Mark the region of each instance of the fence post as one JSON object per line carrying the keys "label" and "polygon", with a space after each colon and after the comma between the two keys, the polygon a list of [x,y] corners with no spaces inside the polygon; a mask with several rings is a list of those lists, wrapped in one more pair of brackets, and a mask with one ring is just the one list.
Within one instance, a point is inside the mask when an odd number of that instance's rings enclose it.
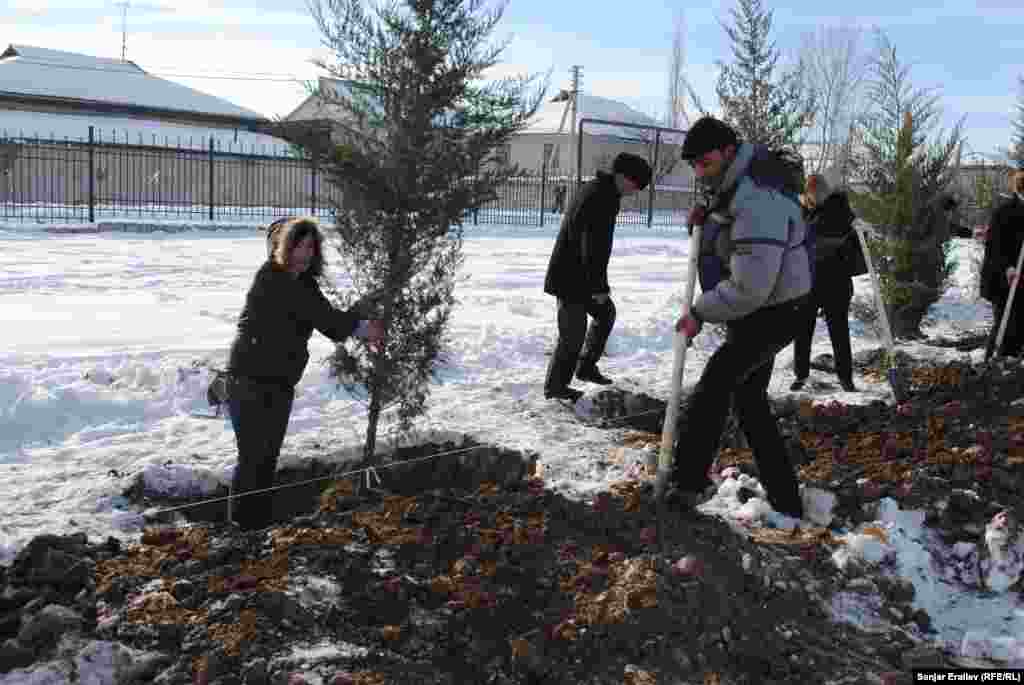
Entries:
{"label": "fence post", "polygon": [[88,183],[88,219],[90,223],[95,223],[95,146],[94,125],[88,127]]}
{"label": "fence post", "polygon": [[660,144],[660,129],[657,129],[655,137],[652,164],[652,176],[649,188],[649,207],[648,212],[647,227],[650,228],[653,222],[653,211],[656,195],[655,189],[657,177],[658,159]]}
{"label": "fence post", "polygon": [[578,133],[576,141],[576,181],[572,196],[573,198],[582,184],[582,150],[583,132],[585,120],[581,119],[578,125]]}
{"label": "fence post", "polygon": [[539,225],[542,229],[545,222],[546,200],[546,187],[548,166],[547,159],[544,159],[542,166],[541,184],[540,195],[540,220]]}
{"label": "fence post", "polygon": [[215,189],[214,170],[214,138],[211,134],[209,141],[208,166],[208,217],[211,223],[214,219],[214,193]]}
{"label": "fence post", "polygon": [[[479,203],[478,201],[473,210],[473,216],[474,226],[478,225],[479,213]],[[475,172],[474,180],[477,181],[479,180],[480,162],[478,162],[478,166]]]}
{"label": "fence post", "polygon": [[317,215],[317,193],[318,167],[316,154],[314,153],[312,158],[311,173],[311,216],[316,217]]}

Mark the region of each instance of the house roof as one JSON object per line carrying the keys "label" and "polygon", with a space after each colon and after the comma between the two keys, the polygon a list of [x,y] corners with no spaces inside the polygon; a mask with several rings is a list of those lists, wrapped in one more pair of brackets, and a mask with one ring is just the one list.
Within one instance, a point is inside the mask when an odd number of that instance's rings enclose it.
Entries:
{"label": "house roof", "polygon": [[[318,92],[309,95],[283,119],[287,121],[296,121],[296,118],[307,105],[311,103],[315,105],[315,112],[304,114],[303,119],[317,118],[330,119],[344,119],[349,117],[349,111],[338,102],[352,100],[353,91],[350,85],[353,81],[321,76],[318,79]],[[375,105],[375,100],[370,100],[366,104],[371,107]],[[378,113],[382,113],[381,107],[377,106]]]}
{"label": "house roof", "polygon": [[[659,121],[621,102],[607,98],[583,93],[579,93],[577,101],[577,114],[575,127],[571,129],[570,113],[564,115],[564,125],[560,127],[568,102],[561,98],[543,103],[524,133],[563,133],[568,134],[573,130],[578,130],[579,122],[585,118],[624,122],[646,126],[663,126]],[[627,139],[650,139],[654,133],[640,129],[599,124],[588,124],[586,130],[589,135],[603,135]]]}
{"label": "house roof", "polygon": [[[646,126],[661,126],[660,122],[620,102],[607,98],[580,93],[577,108],[577,123],[584,118],[618,121]],[[303,113],[303,118],[343,118],[347,112],[339,106],[329,103],[332,98],[344,100],[352,96],[348,81],[327,77],[319,77],[319,91],[328,95],[326,104],[318,94],[310,95],[283,119],[292,121],[311,103],[317,105],[314,111]],[[558,133],[566,103],[560,100],[544,102],[529,125],[522,133]],[[651,140],[653,133],[641,129],[588,123],[587,133],[591,135],[601,135],[634,140]],[[665,133],[662,138],[664,142],[681,144],[683,135],[679,133],[678,140],[670,140],[672,134]],[[570,122],[565,121],[561,132],[568,134],[570,130]]]}
{"label": "house roof", "polygon": [[266,120],[263,115],[219,98],[149,74],[132,62],[91,56],[43,48],[11,44],[0,56],[0,95],[101,104],[257,120]]}
{"label": "house roof", "polygon": [[[94,126],[95,142],[206,149],[212,137],[218,151],[246,154],[284,155],[289,153],[289,143],[285,139],[241,127],[227,128],[139,117],[85,114],[70,114],[0,109],[0,139],[27,139],[88,141],[89,127]],[[273,127],[267,127],[267,132],[273,132]]]}

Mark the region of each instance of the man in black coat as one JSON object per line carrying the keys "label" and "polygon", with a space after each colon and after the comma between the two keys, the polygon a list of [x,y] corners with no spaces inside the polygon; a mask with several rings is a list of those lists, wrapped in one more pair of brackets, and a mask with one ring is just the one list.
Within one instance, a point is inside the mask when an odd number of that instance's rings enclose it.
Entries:
{"label": "man in black coat", "polygon": [[[640,192],[651,180],[651,167],[641,156],[621,152],[614,160],[611,174],[599,171],[595,178],[581,188],[565,211],[546,274],[544,291],[557,298],[558,341],[547,371],[544,397],[577,400],[583,393],[569,387],[574,371],[578,379],[605,385],[613,382],[600,373],[596,365],[603,353],[615,320],[616,312],[607,279],[607,268],[612,248],[615,223],[623,196]],[[587,329],[587,315],[593,319]]]}
{"label": "man in black coat", "polygon": [[998,331],[1008,299],[1011,285],[1017,276],[1016,269],[1017,261],[1024,238],[1024,171],[1017,171],[1011,179],[1012,195],[1000,203],[993,212],[990,222],[982,268],[980,295],[993,304],[993,324],[986,350],[986,359],[993,354],[1020,356],[1024,344],[1024,332],[1021,327],[1024,310],[1024,292],[1016,294],[1001,348],[996,352],[995,347]]}

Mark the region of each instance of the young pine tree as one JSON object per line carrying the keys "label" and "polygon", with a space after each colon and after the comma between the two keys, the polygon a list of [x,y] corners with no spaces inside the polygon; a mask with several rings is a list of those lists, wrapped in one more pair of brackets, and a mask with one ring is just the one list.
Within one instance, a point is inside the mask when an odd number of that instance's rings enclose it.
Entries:
{"label": "young pine tree", "polygon": [[716,90],[724,120],[735,128],[745,141],[764,144],[772,148],[798,153],[803,132],[809,124],[813,110],[811,93],[805,88],[799,68],[784,73],[778,64],[780,53],[771,39],[772,12],[764,7],[761,0],[738,0],[737,7],[730,10],[732,25],[723,25],[732,46],[734,62],[730,64],[721,63]]}
{"label": "young pine tree", "polygon": [[1013,130],[1012,142],[1009,150],[1011,159],[1017,168],[1024,169],[1024,77],[1018,77],[1018,100],[1015,106],[1015,114],[1012,122]]}
{"label": "young pine tree", "polygon": [[490,37],[503,14],[504,4],[488,11],[481,0],[409,0],[376,4],[371,0],[311,0],[310,9],[325,44],[333,53],[333,61],[318,64],[337,79],[331,92],[319,95],[335,114],[334,141],[318,162],[326,178],[340,189],[343,199],[333,207],[335,226],[327,234],[336,244],[340,262],[353,281],[351,299],[371,300],[387,329],[387,345],[378,351],[352,342],[338,347],[331,363],[346,386],[366,388],[369,407],[364,457],[373,459],[381,411],[390,402],[397,403],[398,429],[404,432],[424,410],[430,383],[443,355],[462,255],[462,222],[467,213],[496,197],[496,188],[517,170],[499,162],[498,148],[526,126],[542,100],[544,88],[533,75],[486,82],[484,72],[496,64],[505,43],[491,44]]}
{"label": "young pine tree", "polygon": [[870,243],[877,268],[881,291],[894,337],[910,338],[919,337],[921,320],[944,291],[955,264],[950,256],[951,235],[949,222],[940,202],[954,176],[954,155],[963,138],[961,121],[946,135],[934,132],[940,112],[935,94],[912,87],[908,66],[898,60],[895,48],[883,34],[879,34],[879,52],[873,64],[873,79],[868,88],[869,110],[861,122],[861,148],[854,156],[855,174],[868,189],[851,197],[862,219],[874,225],[879,237]]}

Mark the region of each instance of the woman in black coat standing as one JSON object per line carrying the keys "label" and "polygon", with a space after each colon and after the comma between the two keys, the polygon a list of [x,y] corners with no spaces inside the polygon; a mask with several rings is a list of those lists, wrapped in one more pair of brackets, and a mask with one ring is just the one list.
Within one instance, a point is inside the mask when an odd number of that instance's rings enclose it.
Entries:
{"label": "woman in black coat standing", "polygon": [[271,492],[240,496],[250,491],[267,489],[273,485],[279,453],[286,431],[295,390],[309,359],[307,346],[314,328],[337,343],[354,334],[378,345],[384,340],[384,331],[382,322],[362,319],[356,308],[344,311],[335,308],[322,293],[317,280],[323,273],[322,239],[316,220],[309,218],[288,218],[271,224],[268,246],[269,258],[259,269],[247,294],[228,361],[229,391],[228,406],[238,449],[238,463],[232,480],[229,518],[246,531],[265,527],[273,521]]}
{"label": "woman in black coat standing", "polygon": [[794,369],[796,378],[790,387],[793,392],[803,389],[809,375],[811,345],[819,309],[824,313],[834,353],[836,371],[843,391],[855,392],[852,374],[852,356],[849,326],[849,312],[853,294],[852,277],[867,272],[859,241],[853,226],[854,216],[845,192],[832,192],[826,179],[820,175],[812,175],[807,178],[806,191],[801,197],[806,222],[815,235],[815,250],[814,280],[804,326],[797,334],[794,344]]}

